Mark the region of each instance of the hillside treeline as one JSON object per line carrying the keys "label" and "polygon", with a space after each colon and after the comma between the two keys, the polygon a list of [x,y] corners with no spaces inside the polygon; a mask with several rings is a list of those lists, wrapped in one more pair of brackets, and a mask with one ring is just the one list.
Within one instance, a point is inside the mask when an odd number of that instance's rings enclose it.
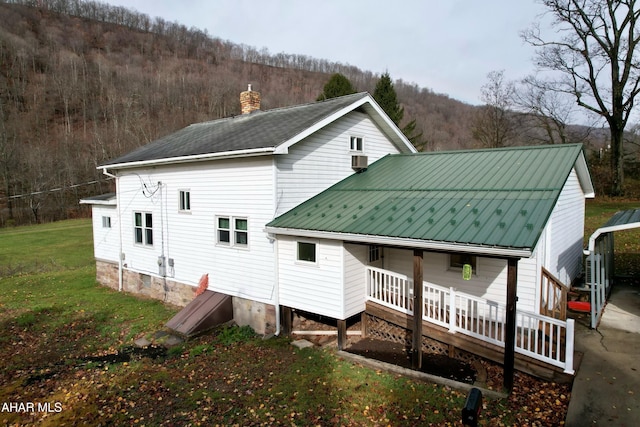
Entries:
{"label": "hillside treeline", "polygon": [[[261,93],[263,109],[314,101],[332,73],[341,73],[348,77],[358,90],[372,92],[379,75],[353,66],[292,54],[274,54],[214,37],[201,30],[99,2],[72,0],[8,1],[0,5],[0,225],[56,220],[80,214],[78,200],[83,197],[110,191],[111,183],[95,169],[102,162],[192,123],[239,114],[239,94],[250,83]],[[415,119],[428,149],[458,148],[468,146],[471,140],[466,118],[473,107],[399,80],[396,84],[397,95],[405,108],[405,121]]]}
{"label": "hillside treeline", "polygon": [[[55,220],[89,214],[88,208],[77,205],[80,198],[113,190],[113,183],[95,168],[102,163],[192,123],[231,116],[240,112],[239,95],[250,84],[262,95],[262,108],[267,109],[314,101],[331,75],[337,72],[345,75],[357,90],[372,93],[381,74],[361,70],[355,66],[296,54],[276,53],[218,38],[202,30],[123,8],[93,1],[69,0],[0,0],[0,226]],[[412,83],[395,80],[395,90],[405,112],[402,125],[416,119],[415,134],[423,134],[418,148],[422,150],[461,149],[475,146],[471,129],[476,108]]]}

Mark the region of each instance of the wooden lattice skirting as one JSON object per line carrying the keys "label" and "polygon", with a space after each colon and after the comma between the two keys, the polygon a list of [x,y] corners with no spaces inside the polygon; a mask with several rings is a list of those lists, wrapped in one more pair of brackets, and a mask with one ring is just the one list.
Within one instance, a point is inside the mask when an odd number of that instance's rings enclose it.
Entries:
{"label": "wooden lattice skirting", "polygon": [[[388,341],[410,347],[412,342],[412,331],[390,322],[367,313],[366,315],[366,337]],[[457,348],[449,344],[441,342],[430,337],[423,335],[421,342],[421,348],[424,353],[433,354],[445,355],[470,364],[477,361],[484,360],[482,357],[466,351]]]}

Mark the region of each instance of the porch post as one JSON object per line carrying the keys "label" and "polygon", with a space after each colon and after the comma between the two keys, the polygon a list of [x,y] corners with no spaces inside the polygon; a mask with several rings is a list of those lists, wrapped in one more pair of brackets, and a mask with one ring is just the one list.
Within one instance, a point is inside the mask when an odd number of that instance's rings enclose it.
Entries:
{"label": "porch post", "polygon": [[281,306],[282,320],[283,329],[282,331],[285,336],[290,336],[293,328],[292,327],[293,315],[291,307]]}
{"label": "porch post", "polygon": [[422,325],[423,305],[422,301],[423,297],[423,251],[415,249],[413,259],[413,320],[412,343],[412,368],[420,370],[422,366]]}
{"label": "porch post", "polygon": [[347,333],[347,329],[346,320],[337,319],[337,338],[338,350],[342,351],[345,347]]}
{"label": "porch post", "polygon": [[504,363],[504,375],[503,382],[504,388],[511,392],[513,388],[515,356],[516,315],[517,287],[517,268],[518,258],[508,258],[507,285],[506,319],[505,334]]}

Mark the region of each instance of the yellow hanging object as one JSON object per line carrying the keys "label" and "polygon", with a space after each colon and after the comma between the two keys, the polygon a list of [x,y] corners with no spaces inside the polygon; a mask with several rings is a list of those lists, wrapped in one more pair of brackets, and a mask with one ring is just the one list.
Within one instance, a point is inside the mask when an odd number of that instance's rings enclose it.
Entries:
{"label": "yellow hanging object", "polygon": [[463,281],[464,280],[470,280],[472,275],[472,265],[470,264],[464,264],[462,270]]}

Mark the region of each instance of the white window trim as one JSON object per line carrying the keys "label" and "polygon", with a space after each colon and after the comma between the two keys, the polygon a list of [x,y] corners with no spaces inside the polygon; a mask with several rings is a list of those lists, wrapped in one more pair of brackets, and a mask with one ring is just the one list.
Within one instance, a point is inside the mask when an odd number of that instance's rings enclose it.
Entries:
{"label": "white window trim", "polygon": [[[350,153],[356,153],[363,154],[365,150],[365,140],[363,136],[357,135],[350,135],[349,140],[349,149]],[[357,150],[357,143],[355,150],[353,147],[353,140],[355,139],[359,139],[360,141],[361,149]]]}
{"label": "white window trim", "polygon": [[[140,247],[153,248],[154,244],[153,242],[154,238],[153,219],[153,213],[148,211],[133,211],[134,220],[133,218],[134,240],[134,245]],[[139,228],[136,224],[135,220],[136,214],[141,214],[142,223],[141,227],[142,231],[142,242],[136,242],[136,229]],[[150,228],[146,226],[146,215],[151,215],[152,219],[152,225]],[[148,243],[147,234],[147,230],[151,230],[152,239],[152,243]]]}
{"label": "white window trim", "polygon": [[[239,249],[249,250],[249,234],[250,236],[249,218],[244,216],[220,215],[215,215],[215,242],[216,246]],[[229,220],[229,229],[222,229],[229,232],[229,242],[221,242],[219,238],[219,219],[224,218]],[[247,244],[237,243],[236,238],[236,232],[242,232],[246,233],[247,239]],[[236,229],[236,220],[245,220],[247,223],[247,230],[242,230]]]}
{"label": "white window trim", "polygon": [[[178,211],[181,213],[191,213],[191,197],[190,193],[191,193],[190,189],[179,189],[178,192]],[[185,201],[183,198],[184,195],[187,195],[187,198],[188,206],[186,206],[182,203]]]}
{"label": "white window trim", "polygon": [[[295,240],[294,255],[294,260],[296,264],[300,265],[317,267],[320,264],[318,263],[319,257],[319,250],[320,246],[318,241],[310,240],[301,239]],[[299,256],[298,251],[299,243],[312,244],[315,246],[315,261],[311,261],[301,260],[297,257]]]}
{"label": "white window trim", "polygon": [[111,217],[107,215],[103,215],[102,218],[102,228],[112,228]]}

